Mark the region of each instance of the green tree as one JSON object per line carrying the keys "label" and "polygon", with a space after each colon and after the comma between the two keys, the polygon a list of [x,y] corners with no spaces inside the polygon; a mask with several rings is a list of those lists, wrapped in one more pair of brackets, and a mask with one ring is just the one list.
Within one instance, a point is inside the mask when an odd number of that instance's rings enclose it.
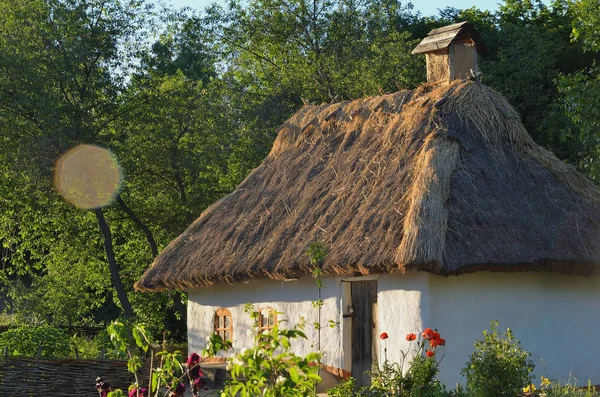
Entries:
{"label": "green tree", "polygon": [[576,160],[579,167],[590,175],[593,180],[598,181],[600,177],[600,168],[597,160],[600,153],[600,139],[598,132],[600,125],[600,66],[598,59],[600,52],[600,42],[598,38],[600,30],[600,2],[596,0],[581,0],[573,2],[572,6],[574,16],[572,24],[572,39],[582,45],[587,52],[596,58],[592,64],[573,73],[563,75],[558,79],[561,98],[560,104],[562,109],[574,126],[574,130],[569,137],[579,143]]}
{"label": "green tree", "polygon": [[[0,215],[6,228],[0,233],[0,239],[10,252],[11,272],[28,275],[34,279],[29,285],[35,287],[41,276],[60,277],[50,269],[66,260],[72,264],[98,261],[98,245],[87,242],[74,246],[83,229],[93,227],[92,219],[101,230],[113,286],[125,315],[132,316],[133,312],[119,272],[119,266],[112,254],[112,236],[103,208],[87,214],[65,205],[51,186],[55,160],[70,147],[83,142],[107,144],[109,126],[123,114],[119,94],[126,81],[128,65],[124,45],[135,39],[142,22],[140,1],[123,2],[90,0],[34,1],[1,0],[0,5],[0,66],[3,71],[0,77],[0,106],[2,135],[12,143],[12,150],[3,147],[1,160],[6,179],[12,182],[5,212]],[[86,285],[85,279],[68,285]],[[101,282],[97,289],[104,289]]]}
{"label": "green tree", "polygon": [[551,148],[559,157],[573,164],[578,164],[587,144],[580,137],[579,129],[566,114],[561,103],[561,96],[557,82],[560,76],[591,67],[595,56],[586,51],[580,43],[573,43],[570,39],[575,7],[574,3],[566,0],[556,0],[547,5],[540,1],[506,0],[495,14],[474,7],[466,10],[448,8],[442,11],[436,26],[466,20],[472,22],[481,34],[489,49],[489,53],[480,57],[480,69],[483,73],[483,82],[500,91],[521,114],[524,125],[538,143]]}

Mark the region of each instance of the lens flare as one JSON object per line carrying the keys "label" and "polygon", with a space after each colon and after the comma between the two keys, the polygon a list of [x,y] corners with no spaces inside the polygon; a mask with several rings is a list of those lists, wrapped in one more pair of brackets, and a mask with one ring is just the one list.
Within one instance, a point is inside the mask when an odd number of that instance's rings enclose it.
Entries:
{"label": "lens flare", "polygon": [[109,150],[93,145],[82,144],[73,148],[60,157],[56,165],[54,178],[56,187],[65,200],[82,209],[93,209],[103,207],[112,203],[119,192],[122,182],[122,175],[121,170],[114,156]]}

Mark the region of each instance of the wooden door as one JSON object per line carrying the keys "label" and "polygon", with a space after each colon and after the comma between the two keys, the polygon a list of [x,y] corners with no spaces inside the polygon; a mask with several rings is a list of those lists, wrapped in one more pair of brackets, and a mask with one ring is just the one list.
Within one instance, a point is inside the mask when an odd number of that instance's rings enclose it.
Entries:
{"label": "wooden door", "polygon": [[352,375],[356,380],[356,387],[369,386],[371,382],[370,376],[364,372],[372,371],[373,364],[376,360],[377,327],[376,320],[377,294],[377,280],[373,281],[363,281],[351,282],[351,296],[353,313],[352,320]]}

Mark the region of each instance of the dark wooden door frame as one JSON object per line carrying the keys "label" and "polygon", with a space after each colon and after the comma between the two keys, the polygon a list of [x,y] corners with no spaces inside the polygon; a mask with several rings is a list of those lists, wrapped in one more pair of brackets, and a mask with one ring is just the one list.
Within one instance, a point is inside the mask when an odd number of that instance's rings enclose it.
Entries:
{"label": "dark wooden door frame", "polygon": [[377,280],[370,280],[366,281],[351,281],[351,291],[350,293],[353,313],[352,318],[351,338],[352,344],[352,375],[356,380],[357,387],[364,386],[369,386],[371,382],[370,376],[364,372],[372,371],[374,365],[377,361]]}

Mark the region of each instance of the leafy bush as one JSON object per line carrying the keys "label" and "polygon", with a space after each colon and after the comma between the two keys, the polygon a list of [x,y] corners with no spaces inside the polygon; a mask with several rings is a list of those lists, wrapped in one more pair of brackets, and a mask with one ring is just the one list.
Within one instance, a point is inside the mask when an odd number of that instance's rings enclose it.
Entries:
{"label": "leafy bush", "polygon": [[[317,353],[310,353],[305,357],[299,356],[291,352],[291,343],[294,339],[306,337],[302,330],[302,323],[290,329],[280,328],[281,321],[271,329],[260,332],[257,326],[254,330],[254,347],[233,355],[228,361],[228,368],[231,372],[232,379],[227,383],[221,395],[222,397],[247,396],[263,396],[267,397],[286,396],[295,396],[302,397],[315,394],[317,382],[321,381],[319,373],[321,355]],[[258,314],[252,305],[247,305],[246,311],[250,313],[253,323],[257,324]],[[210,350],[214,340],[217,335],[213,335],[208,349]]]}
{"label": "leafy bush", "polygon": [[34,357],[38,355],[38,347],[41,346],[41,357],[66,358],[70,357],[71,347],[69,341],[70,337],[66,332],[58,328],[50,326],[39,326],[37,327],[25,326],[20,327],[8,330],[0,334],[0,350],[7,346],[9,355],[15,356]]}
{"label": "leafy bush", "polygon": [[571,377],[563,385],[559,382],[551,382],[549,379],[542,376],[542,380],[540,387],[545,397],[596,397],[596,389],[591,385],[591,381],[588,380],[588,387],[585,389],[576,386],[576,379]]}
{"label": "leafy bush", "polygon": [[532,373],[534,366],[533,362],[528,358],[530,354],[522,348],[519,341],[514,338],[512,331],[508,329],[500,335],[497,329],[500,324],[496,321],[491,321],[491,331],[484,331],[484,340],[475,341],[475,349],[461,374],[466,377],[468,394],[473,397],[515,397],[523,387],[529,384],[534,377]]}
{"label": "leafy bush", "polygon": [[[355,379],[351,377],[331,388],[327,392],[328,397],[387,397],[397,395],[390,391],[372,388],[366,388],[364,387],[357,391],[355,389]],[[432,397],[471,397],[457,384],[457,389],[452,391],[448,391],[445,385],[438,380],[434,380],[429,386],[428,390],[417,390],[407,391],[399,396],[413,397],[411,396]]]}
{"label": "leafy bush", "polygon": [[96,342],[95,338],[86,337],[86,336],[73,335],[70,339],[71,351],[71,357],[78,357],[82,359],[93,359],[97,358],[101,356],[101,346]]}
{"label": "leafy bush", "polygon": [[[411,342],[415,341],[414,353],[408,365],[408,369],[406,373],[404,371],[404,364],[409,352],[401,351],[402,358],[401,363],[390,363],[387,359],[387,345],[385,349],[385,360],[383,366],[372,374],[372,384],[370,388],[372,391],[391,392],[397,395],[424,396],[428,395],[432,388],[438,371],[439,363],[443,357],[443,346],[445,346],[445,340],[441,338],[439,333],[427,327],[422,333],[418,339],[416,334],[407,334],[406,339]],[[387,343],[388,336],[385,332],[379,337]]]}
{"label": "leafy bush", "polygon": [[440,384],[439,382],[435,382],[435,376],[438,372],[438,366],[439,362],[432,357],[426,357],[422,355],[415,355],[411,361],[407,379],[408,380],[407,384],[409,387],[410,395],[417,397],[431,395]]}
{"label": "leafy bush", "polygon": [[[186,388],[181,382],[186,373],[182,363],[183,357],[180,351],[170,351],[165,349],[165,343],[154,342],[146,325],[142,323],[132,323],[125,321],[113,321],[106,329],[115,348],[128,358],[127,369],[135,376],[135,383],[129,387],[129,392],[139,389],[139,393],[132,393],[145,397],[152,396],[156,397],[170,395],[181,395]],[[149,354],[152,358],[157,357],[150,367],[151,387],[150,391],[140,386],[138,373],[142,368],[142,357]],[[120,389],[111,390],[109,387],[107,397],[122,397],[126,394]],[[200,373],[199,361],[193,365]],[[184,390],[180,394],[176,392],[180,387]],[[98,390],[102,396],[102,390]],[[188,369],[187,374],[191,374]]]}
{"label": "leafy bush", "polygon": [[416,334],[408,334],[406,338],[411,344],[415,341],[414,353],[409,363],[406,374],[403,367],[408,356],[408,352],[401,351],[402,359],[400,363],[391,362],[387,361],[387,344],[388,334],[384,331],[379,337],[386,343],[384,364],[371,374],[371,386],[361,388],[355,392],[355,380],[352,378],[329,390],[328,395],[333,397],[344,396],[388,396],[392,395],[418,397],[438,397],[456,395],[448,392],[443,384],[435,379],[443,354],[443,348],[446,342],[437,331],[426,328],[418,339]]}
{"label": "leafy bush", "polygon": [[355,395],[355,391],[356,379],[352,377],[350,377],[337,385],[327,390],[327,395],[330,397],[347,397]]}

